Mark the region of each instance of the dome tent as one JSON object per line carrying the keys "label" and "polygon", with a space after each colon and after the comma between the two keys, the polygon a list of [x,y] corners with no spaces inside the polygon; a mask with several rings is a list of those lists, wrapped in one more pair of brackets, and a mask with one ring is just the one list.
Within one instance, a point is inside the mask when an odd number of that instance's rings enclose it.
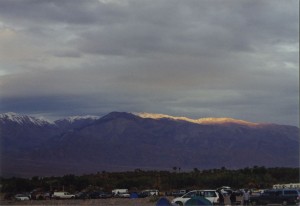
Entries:
{"label": "dome tent", "polygon": [[212,205],[212,203],[207,199],[206,198],[197,196],[198,197],[194,197],[185,202],[185,206],[193,206],[208,205]]}
{"label": "dome tent", "polygon": [[170,202],[167,198],[163,197],[161,198],[157,201],[156,206],[171,206],[171,203]]}

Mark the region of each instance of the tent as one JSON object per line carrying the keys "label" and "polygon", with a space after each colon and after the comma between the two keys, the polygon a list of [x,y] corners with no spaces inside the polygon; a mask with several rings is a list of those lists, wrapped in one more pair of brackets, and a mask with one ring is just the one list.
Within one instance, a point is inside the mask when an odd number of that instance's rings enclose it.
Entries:
{"label": "tent", "polygon": [[163,197],[161,198],[157,201],[156,206],[171,206],[171,203],[170,202],[167,198]]}
{"label": "tent", "polygon": [[133,199],[138,198],[138,194],[135,192],[134,192],[130,194],[130,198]]}
{"label": "tent", "polygon": [[198,197],[194,197],[185,202],[185,206],[193,206],[208,205],[212,205],[212,203],[207,199],[206,198],[197,196]]}

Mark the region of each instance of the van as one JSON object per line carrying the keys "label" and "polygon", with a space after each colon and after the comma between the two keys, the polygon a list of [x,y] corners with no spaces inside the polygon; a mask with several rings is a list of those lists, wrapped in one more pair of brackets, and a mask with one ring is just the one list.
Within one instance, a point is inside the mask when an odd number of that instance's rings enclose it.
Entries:
{"label": "van", "polygon": [[296,189],[270,189],[272,190],[267,190],[259,196],[250,196],[250,201],[252,204],[253,205],[272,204],[292,205],[299,205],[300,195],[300,190]]}
{"label": "van", "polygon": [[116,189],[112,190],[112,195],[115,197],[129,197],[130,195],[128,191],[128,189]]}

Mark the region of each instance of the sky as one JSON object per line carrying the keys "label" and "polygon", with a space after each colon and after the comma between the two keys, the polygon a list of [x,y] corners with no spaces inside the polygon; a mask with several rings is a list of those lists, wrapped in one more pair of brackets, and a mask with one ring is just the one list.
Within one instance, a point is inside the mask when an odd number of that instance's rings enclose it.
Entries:
{"label": "sky", "polygon": [[229,117],[248,121],[295,125],[299,125],[299,0],[190,0],[186,1],[178,0],[6,0],[0,0],[0,113],[13,112],[54,120],[62,117],[78,115],[104,115],[113,111],[158,113],[192,118],[215,117]]}

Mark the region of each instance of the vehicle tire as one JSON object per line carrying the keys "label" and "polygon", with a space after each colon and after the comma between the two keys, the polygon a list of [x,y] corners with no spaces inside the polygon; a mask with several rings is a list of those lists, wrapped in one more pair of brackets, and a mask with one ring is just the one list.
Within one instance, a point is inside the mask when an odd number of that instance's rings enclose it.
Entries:
{"label": "vehicle tire", "polygon": [[174,203],[178,204],[176,205],[183,206],[183,203],[179,201]]}

